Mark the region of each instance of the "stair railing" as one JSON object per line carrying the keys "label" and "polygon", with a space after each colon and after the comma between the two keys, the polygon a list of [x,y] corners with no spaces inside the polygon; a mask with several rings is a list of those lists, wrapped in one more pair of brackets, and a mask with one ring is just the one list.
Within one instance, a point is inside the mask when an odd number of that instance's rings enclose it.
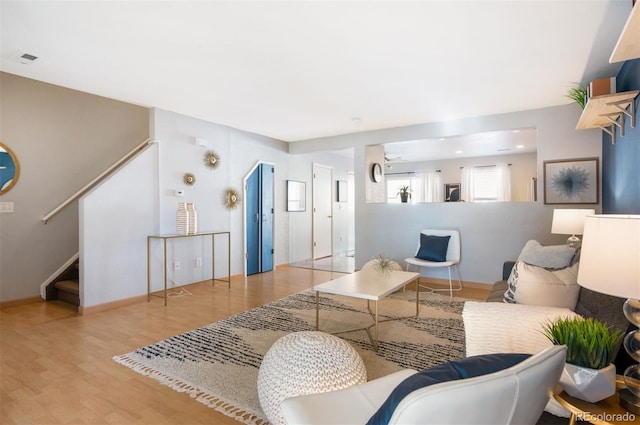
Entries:
{"label": "stair railing", "polygon": [[110,174],[137,153],[145,149],[154,142],[147,139],[138,145],[110,167],[103,172],[82,188],[42,218],[43,223],[47,224],[48,220],[71,203],[80,197]]}

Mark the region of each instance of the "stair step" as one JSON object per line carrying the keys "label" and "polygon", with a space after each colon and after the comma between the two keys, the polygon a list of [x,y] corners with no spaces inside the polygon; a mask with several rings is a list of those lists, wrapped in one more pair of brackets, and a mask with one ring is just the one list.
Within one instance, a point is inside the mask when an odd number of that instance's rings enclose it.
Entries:
{"label": "stair step", "polygon": [[55,288],[60,291],[66,292],[74,295],[79,296],[79,281],[75,280],[62,280],[64,281],[59,281],[55,283]]}

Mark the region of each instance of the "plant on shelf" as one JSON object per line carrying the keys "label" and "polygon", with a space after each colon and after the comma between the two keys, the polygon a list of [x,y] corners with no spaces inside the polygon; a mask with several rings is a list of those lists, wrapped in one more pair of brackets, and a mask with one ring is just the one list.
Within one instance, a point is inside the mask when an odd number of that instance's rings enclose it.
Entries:
{"label": "plant on shelf", "polygon": [[[566,364],[560,382],[564,390],[571,396],[591,402],[597,402],[615,393],[615,365],[613,365],[614,355],[623,336],[621,331],[613,329],[602,322],[591,318],[573,317],[575,318],[559,318],[543,325],[543,334],[555,345],[567,345]],[[584,373],[584,369],[590,369],[589,373]]]}
{"label": "plant on shelf", "polygon": [[400,196],[401,200],[401,202],[406,203],[411,196],[411,191],[410,187],[405,185],[406,186],[401,186],[397,194],[398,195]]}
{"label": "plant on shelf", "polygon": [[587,87],[582,85],[576,82],[576,87],[570,88],[566,96],[574,101],[580,105],[582,109],[584,109],[587,101]]}

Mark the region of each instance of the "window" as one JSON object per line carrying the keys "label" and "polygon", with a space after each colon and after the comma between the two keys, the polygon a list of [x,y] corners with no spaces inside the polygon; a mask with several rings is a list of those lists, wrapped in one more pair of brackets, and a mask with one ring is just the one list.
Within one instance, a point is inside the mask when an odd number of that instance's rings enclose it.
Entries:
{"label": "window", "polygon": [[480,166],[469,168],[465,167],[462,171],[462,180],[463,200],[470,202],[485,202],[508,201],[511,199],[510,190],[510,167],[506,164],[499,164],[501,165]]}
{"label": "window", "polygon": [[439,171],[430,171],[422,172],[395,174],[386,174],[387,188],[387,203],[401,203],[400,197],[398,193],[401,186],[408,186],[411,190],[408,202],[412,203],[427,202],[439,202],[443,201],[443,186],[441,180]]}
{"label": "window", "polygon": [[415,187],[415,179],[407,176],[397,176],[397,177],[386,175],[387,187],[387,203],[400,203],[401,201],[400,196],[397,194],[402,186],[408,186],[411,190],[411,196],[407,202],[419,202],[414,197],[417,192],[418,192]]}
{"label": "window", "polygon": [[475,167],[473,170],[473,189],[474,201],[478,202],[489,201],[497,201],[498,197],[498,183],[496,166],[484,166],[482,167]]}

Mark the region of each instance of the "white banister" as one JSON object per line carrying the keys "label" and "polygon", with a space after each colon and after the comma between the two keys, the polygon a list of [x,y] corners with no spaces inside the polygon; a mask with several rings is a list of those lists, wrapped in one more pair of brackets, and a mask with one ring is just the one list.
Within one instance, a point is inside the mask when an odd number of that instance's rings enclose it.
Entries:
{"label": "white banister", "polygon": [[48,220],[72,202],[78,198],[118,167],[128,160],[136,153],[154,142],[147,139],[138,145],[110,167],[62,203],[57,207],[42,218],[42,221],[47,225]]}

